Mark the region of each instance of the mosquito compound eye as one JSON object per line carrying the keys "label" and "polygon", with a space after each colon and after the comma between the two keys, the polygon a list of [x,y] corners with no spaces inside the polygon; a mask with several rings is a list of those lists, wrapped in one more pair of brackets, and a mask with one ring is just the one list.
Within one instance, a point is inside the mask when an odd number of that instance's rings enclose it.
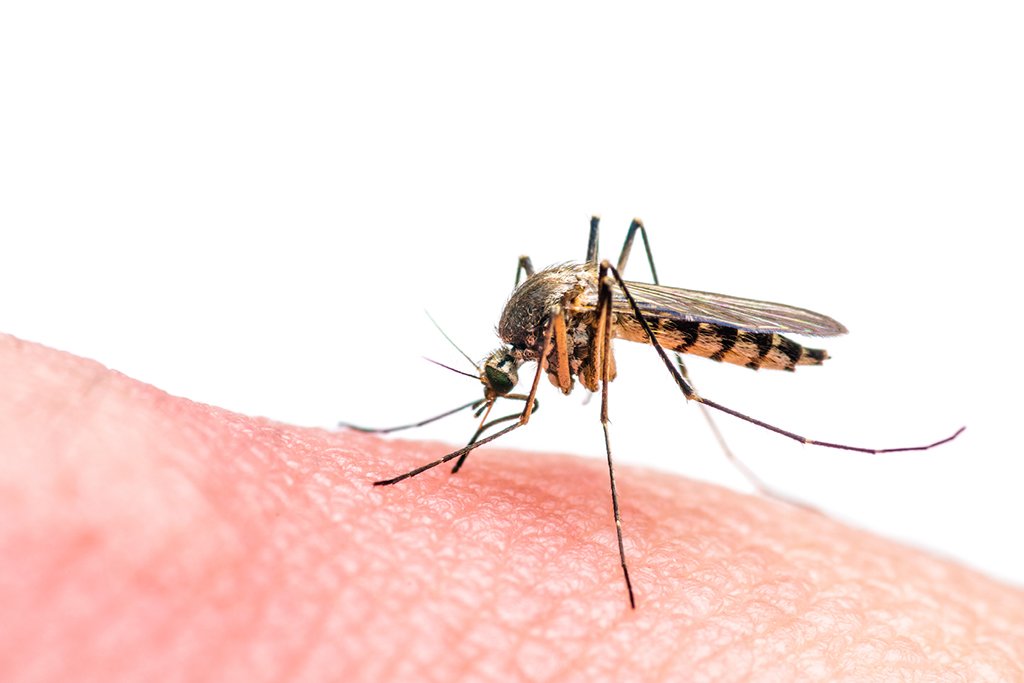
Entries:
{"label": "mosquito compound eye", "polygon": [[499,395],[505,395],[513,390],[515,383],[510,375],[493,366],[489,365],[485,367],[485,373],[488,385],[492,389]]}

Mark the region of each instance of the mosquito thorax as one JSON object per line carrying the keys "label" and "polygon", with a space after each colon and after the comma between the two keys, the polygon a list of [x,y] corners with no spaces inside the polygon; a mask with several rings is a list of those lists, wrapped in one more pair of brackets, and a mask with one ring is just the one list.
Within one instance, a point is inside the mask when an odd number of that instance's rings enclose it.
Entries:
{"label": "mosquito thorax", "polygon": [[486,397],[490,399],[510,393],[518,382],[518,369],[521,363],[513,354],[510,347],[502,346],[491,353],[483,363],[480,380],[484,384]]}

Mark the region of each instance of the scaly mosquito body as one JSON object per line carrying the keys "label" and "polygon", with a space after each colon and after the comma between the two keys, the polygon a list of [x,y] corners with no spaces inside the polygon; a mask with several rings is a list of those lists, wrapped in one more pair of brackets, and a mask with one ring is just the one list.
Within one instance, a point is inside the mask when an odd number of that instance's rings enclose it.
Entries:
{"label": "scaly mosquito body", "polygon": [[[556,319],[553,344],[546,361],[546,371],[551,382],[566,394],[572,392],[574,376],[590,391],[597,392],[601,377],[596,361],[601,356],[595,345],[598,328],[597,300],[599,296],[598,267],[594,264],[568,263],[553,266],[531,275],[514,292],[504,310],[498,328],[499,335],[506,345],[494,352],[488,360],[511,358],[516,365],[537,360],[545,328],[549,320]],[[663,348],[679,353],[686,353],[756,369],[794,370],[797,365],[820,365],[828,356],[824,350],[806,348],[780,334],[690,319],[681,309],[653,310],[655,300],[644,295],[651,292],[669,296],[692,296],[694,292],[627,281],[626,286],[637,300],[652,333]],[[613,293],[611,321],[612,337],[640,343],[651,343],[646,331],[624,297]],[[838,334],[847,331],[839,323],[819,314],[778,304],[747,301],[762,306],[771,305],[775,311],[787,310],[817,324],[812,329],[818,333]],[[615,378],[614,359],[609,357],[609,382]],[[724,301],[723,295],[702,294]],[[742,301],[730,296],[729,301]]]}
{"label": "scaly mosquito body", "polygon": [[[638,219],[631,224],[616,267],[607,261],[598,262],[598,218],[593,217],[585,262],[560,264],[535,272],[529,257],[520,257],[515,289],[503,311],[497,330],[502,342],[477,368],[484,392],[483,398],[419,423],[388,429],[354,428],[378,433],[422,425],[466,408],[473,408],[482,423],[467,445],[435,461],[374,485],[391,485],[457,458],[453,473],[460,468],[471,451],[527,423],[537,407],[536,396],[542,373],[565,394],[571,393],[576,378],[588,391],[601,391],[601,413],[620,560],[631,606],[636,606],[625,555],[608,426],[608,384],[617,376],[610,340],[618,338],[652,345],[686,398],[800,442],[832,448],[872,453],[925,450],[954,439],[963,429],[944,439],[924,446],[876,449],[813,440],[755,419],[697,394],[679,354],[687,353],[757,369],[793,370],[799,365],[821,365],[828,357],[824,350],[807,348],[782,335],[788,333],[816,336],[835,336],[848,330],[828,316],[792,306],[659,285],[645,228]],[[626,281],[622,277],[637,232],[643,239],[654,284]],[[499,398],[525,401],[523,411],[487,422],[491,409]],[[511,393],[517,384],[519,368],[530,361],[538,364],[528,395]],[[762,492],[771,493],[726,449],[726,454]],[[484,438],[479,437],[496,425],[513,420],[512,424]],[[668,351],[676,353],[676,364],[669,358]]]}

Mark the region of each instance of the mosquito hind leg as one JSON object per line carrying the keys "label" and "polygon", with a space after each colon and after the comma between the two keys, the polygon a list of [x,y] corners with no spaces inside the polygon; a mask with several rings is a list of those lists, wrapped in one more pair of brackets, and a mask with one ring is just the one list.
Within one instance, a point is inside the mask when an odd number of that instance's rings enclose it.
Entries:
{"label": "mosquito hind leg", "polygon": [[608,267],[649,341],[660,357],[686,398],[783,436],[801,443],[835,449],[874,454],[928,450],[949,442],[958,437],[966,428],[962,426],[951,435],[929,444],[902,447],[878,448],[870,448],[811,439],[807,437],[781,428],[740,412],[704,397],[698,395],[692,384],[676,368],[654,333],[625,282],[617,270],[609,265]]}
{"label": "mosquito hind leg", "polygon": [[[774,491],[768,486],[744,463],[737,457],[725,440],[710,411],[703,403],[699,403],[700,410],[720,447],[729,462],[733,464],[754,487],[760,494],[798,505],[802,504]],[[640,219],[634,219],[629,228],[620,255],[617,266],[617,271],[621,274],[624,270],[631,252],[636,233],[640,232],[654,284],[660,285],[646,229]],[[696,390],[690,378],[681,354],[673,353],[680,373],[696,394]]]}
{"label": "mosquito hind leg", "polygon": [[[739,458],[727,443],[711,413],[707,406],[702,403],[698,402],[698,406],[714,437],[726,458],[746,479],[760,495],[815,512],[821,512],[816,508],[782,493],[767,484],[748,466]],[[680,374],[694,387],[682,358],[679,354],[674,354]]]}

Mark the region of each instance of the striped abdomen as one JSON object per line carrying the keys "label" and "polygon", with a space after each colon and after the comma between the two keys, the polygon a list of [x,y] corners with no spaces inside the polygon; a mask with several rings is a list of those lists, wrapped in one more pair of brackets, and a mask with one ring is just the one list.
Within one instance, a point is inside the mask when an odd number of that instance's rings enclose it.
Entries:
{"label": "striped abdomen", "polygon": [[[780,334],[768,332],[759,333],[711,323],[647,318],[648,323],[659,342],[666,350],[706,357],[716,361],[742,365],[755,370],[763,368],[793,371],[797,365],[821,365],[829,356],[824,350],[806,348]],[[635,317],[619,315],[616,321],[616,337],[634,342],[649,343],[647,335]]]}

